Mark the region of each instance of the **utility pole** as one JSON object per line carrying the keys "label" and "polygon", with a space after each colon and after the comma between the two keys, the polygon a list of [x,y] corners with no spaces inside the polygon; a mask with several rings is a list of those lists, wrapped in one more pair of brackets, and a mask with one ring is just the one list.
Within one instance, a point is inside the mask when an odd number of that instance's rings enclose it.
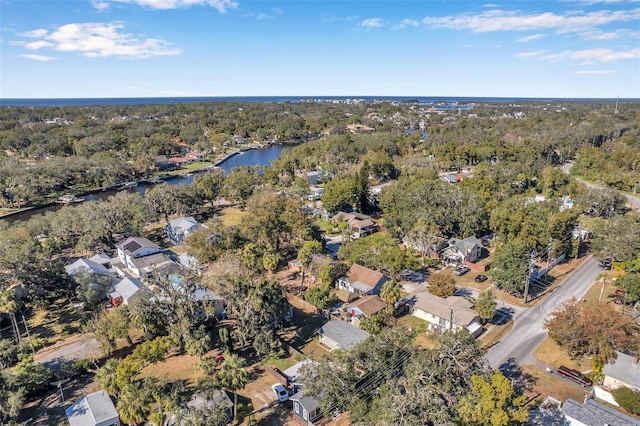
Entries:
{"label": "utility pole", "polygon": [[549,243],[547,247],[547,265],[545,275],[548,275],[549,270],[550,266],[551,256],[551,251],[553,247],[553,238],[549,238]]}
{"label": "utility pole", "polygon": [[531,279],[533,266],[535,262],[535,254],[534,250],[531,250],[530,255],[528,266],[528,272],[525,284],[524,301],[525,305],[527,303],[529,288],[530,283]]}

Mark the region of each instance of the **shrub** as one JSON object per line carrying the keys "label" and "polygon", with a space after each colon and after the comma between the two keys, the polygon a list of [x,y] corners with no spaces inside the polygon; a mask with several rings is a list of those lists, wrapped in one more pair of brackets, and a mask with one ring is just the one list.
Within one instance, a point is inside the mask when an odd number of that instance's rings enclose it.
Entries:
{"label": "shrub", "polygon": [[611,391],[611,392],[615,399],[620,405],[623,408],[628,412],[636,415],[640,415],[640,391],[636,392],[626,387],[615,389]]}

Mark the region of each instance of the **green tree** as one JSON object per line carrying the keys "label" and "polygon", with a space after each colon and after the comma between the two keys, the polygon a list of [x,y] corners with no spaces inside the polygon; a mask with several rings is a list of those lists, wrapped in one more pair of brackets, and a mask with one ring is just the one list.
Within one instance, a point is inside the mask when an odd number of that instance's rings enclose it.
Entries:
{"label": "green tree", "polygon": [[308,289],[304,296],[305,300],[318,308],[322,309],[326,308],[330,301],[329,297],[329,293],[325,287],[316,286]]}
{"label": "green tree", "polygon": [[20,361],[15,367],[13,371],[16,381],[22,387],[24,387],[27,392],[36,392],[47,387],[52,376],[52,371],[45,367],[39,363],[35,363],[32,356],[27,356]]}
{"label": "green tree", "polygon": [[493,279],[500,288],[509,291],[523,293],[525,288],[525,283],[529,276],[529,266],[530,250],[531,246],[525,241],[518,239],[514,239],[501,244],[497,247],[491,269],[491,275]]}
{"label": "green tree", "polygon": [[234,393],[234,418],[236,418],[237,412],[237,391],[244,388],[249,381],[247,370],[245,368],[245,360],[236,354],[228,354],[221,366],[218,372],[218,378],[222,386],[230,391]]}
{"label": "green tree", "polygon": [[108,393],[112,395],[119,395],[120,388],[118,385],[116,377],[118,365],[119,365],[122,359],[114,358],[109,358],[102,367],[99,368],[96,374],[95,379],[99,386]]}
{"label": "green tree", "polygon": [[211,349],[211,338],[210,334],[206,332],[205,327],[201,325],[196,329],[187,337],[185,345],[186,350],[188,354],[193,356],[197,356],[201,358]]}
{"label": "green tree", "polygon": [[486,321],[490,320],[494,317],[497,304],[496,299],[495,293],[490,289],[481,292],[478,298],[475,303],[474,308],[478,314],[482,319]]}
{"label": "green tree", "polygon": [[456,291],[456,284],[455,280],[450,272],[441,272],[432,274],[428,279],[428,288],[429,292],[437,296],[445,298],[454,295]]}
{"label": "green tree", "polygon": [[324,185],[324,192],[322,196],[322,205],[328,212],[333,213],[347,208],[351,206],[355,203],[356,193],[354,186],[354,179],[346,176],[342,177],[335,177]]}
{"label": "green tree", "polygon": [[509,380],[500,372],[496,370],[489,379],[481,375],[472,375],[471,380],[472,386],[470,391],[466,396],[462,397],[458,405],[458,412],[462,420],[468,425],[505,426],[523,424],[529,418],[528,410],[522,406],[527,399],[526,395],[518,395],[514,390]]}
{"label": "green tree", "polygon": [[625,292],[622,300],[626,303],[632,303],[640,300],[640,272],[632,272],[626,274],[617,280],[616,284],[622,288]]}

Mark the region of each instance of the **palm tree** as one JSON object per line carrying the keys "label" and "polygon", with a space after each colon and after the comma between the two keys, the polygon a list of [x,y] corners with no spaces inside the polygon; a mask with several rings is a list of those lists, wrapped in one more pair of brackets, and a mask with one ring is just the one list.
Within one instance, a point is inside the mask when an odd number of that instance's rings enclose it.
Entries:
{"label": "palm tree", "polygon": [[118,414],[123,422],[129,424],[138,424],[144,422],[147,418],[150,412],[150,393],[148,389],[144,389],[141,383],[137,382],[126,386],[122,389],[119,395],[116,407]]}
{"label": "palm tree", "polygon": [[117,374],[116,375],[117,368],[121,361],[120,359],[116,358],[109,358],[106,362],[98,371],[95,376],[95,380],[101,388],[111,395],[117,395],[120,390],[116,380]]}
{"label": "palm tree", "polygon": [[398,285],[395,280],[391,280],[384,283],[381,290],[380,294],[380,298],[388,304],[388,311],[393,312],[395,302],[400,298],[400,290]]}
{"label": "palm tree", "polygon": [[247,371],[245,368],[245,360],[235,353],[227,355],[218,372],[218,378],[222,386],[234,394],[234,419],[236,418],[237,412],[237,391],[245,387],[249,380]]}

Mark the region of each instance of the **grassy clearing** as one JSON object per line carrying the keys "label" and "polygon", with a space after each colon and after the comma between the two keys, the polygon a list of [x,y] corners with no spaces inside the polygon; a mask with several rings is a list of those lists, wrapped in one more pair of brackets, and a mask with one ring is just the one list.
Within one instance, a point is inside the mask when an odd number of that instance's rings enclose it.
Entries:
{"label": "grassy clearing", "polygon": [[231,207],[223,208],[221,212],[220,218],[223,224],[228,227],[231,226],[235,226],[240,224],[242,219],[247,213],[237,208]]}
{"label": "grassy clearing", "polygon": [[538,405],[533,401],[542,400],[549,396],[561,401],[566,401],[569,397],[580,402],[584,399],[585,391],[578,386],[572,384],[554,375],[539,370],[531,366],[522,366],[522,371],[527,380],[530,385],[530,389],[526,393],[529,397],[530,405],[526,408],[533,409]]}
{"label": "grassy clearing", "polygon": [[436,346],[435,337],[432,333],[427,331],[428,327],[428,323],[412,315],[405,315],[397,320],[394,327],[403,327],[409,330],[412,334],[414,343],[418,346],[427,349],[434,349]]}
{"label": "grassy clearing", "polygon": [[546,338],[543,342],[534,352],[534,356],[540,361],[557,368],[562,365],[581,371],[585,371],[591,368],[590,362],[587,360],[574,359],[564,352],[561,347],[550,338]]}
{"label": "grassy clearing", "polygon": [[54,300],[48,301],[45,309],[34,310],[27,320],[31,337],[36,341],[46,342],[46,346],[52,345],[69,337],[79,332],[80,328],[80,317],[78,313],[71,303],[66,298],[60,298]]}

